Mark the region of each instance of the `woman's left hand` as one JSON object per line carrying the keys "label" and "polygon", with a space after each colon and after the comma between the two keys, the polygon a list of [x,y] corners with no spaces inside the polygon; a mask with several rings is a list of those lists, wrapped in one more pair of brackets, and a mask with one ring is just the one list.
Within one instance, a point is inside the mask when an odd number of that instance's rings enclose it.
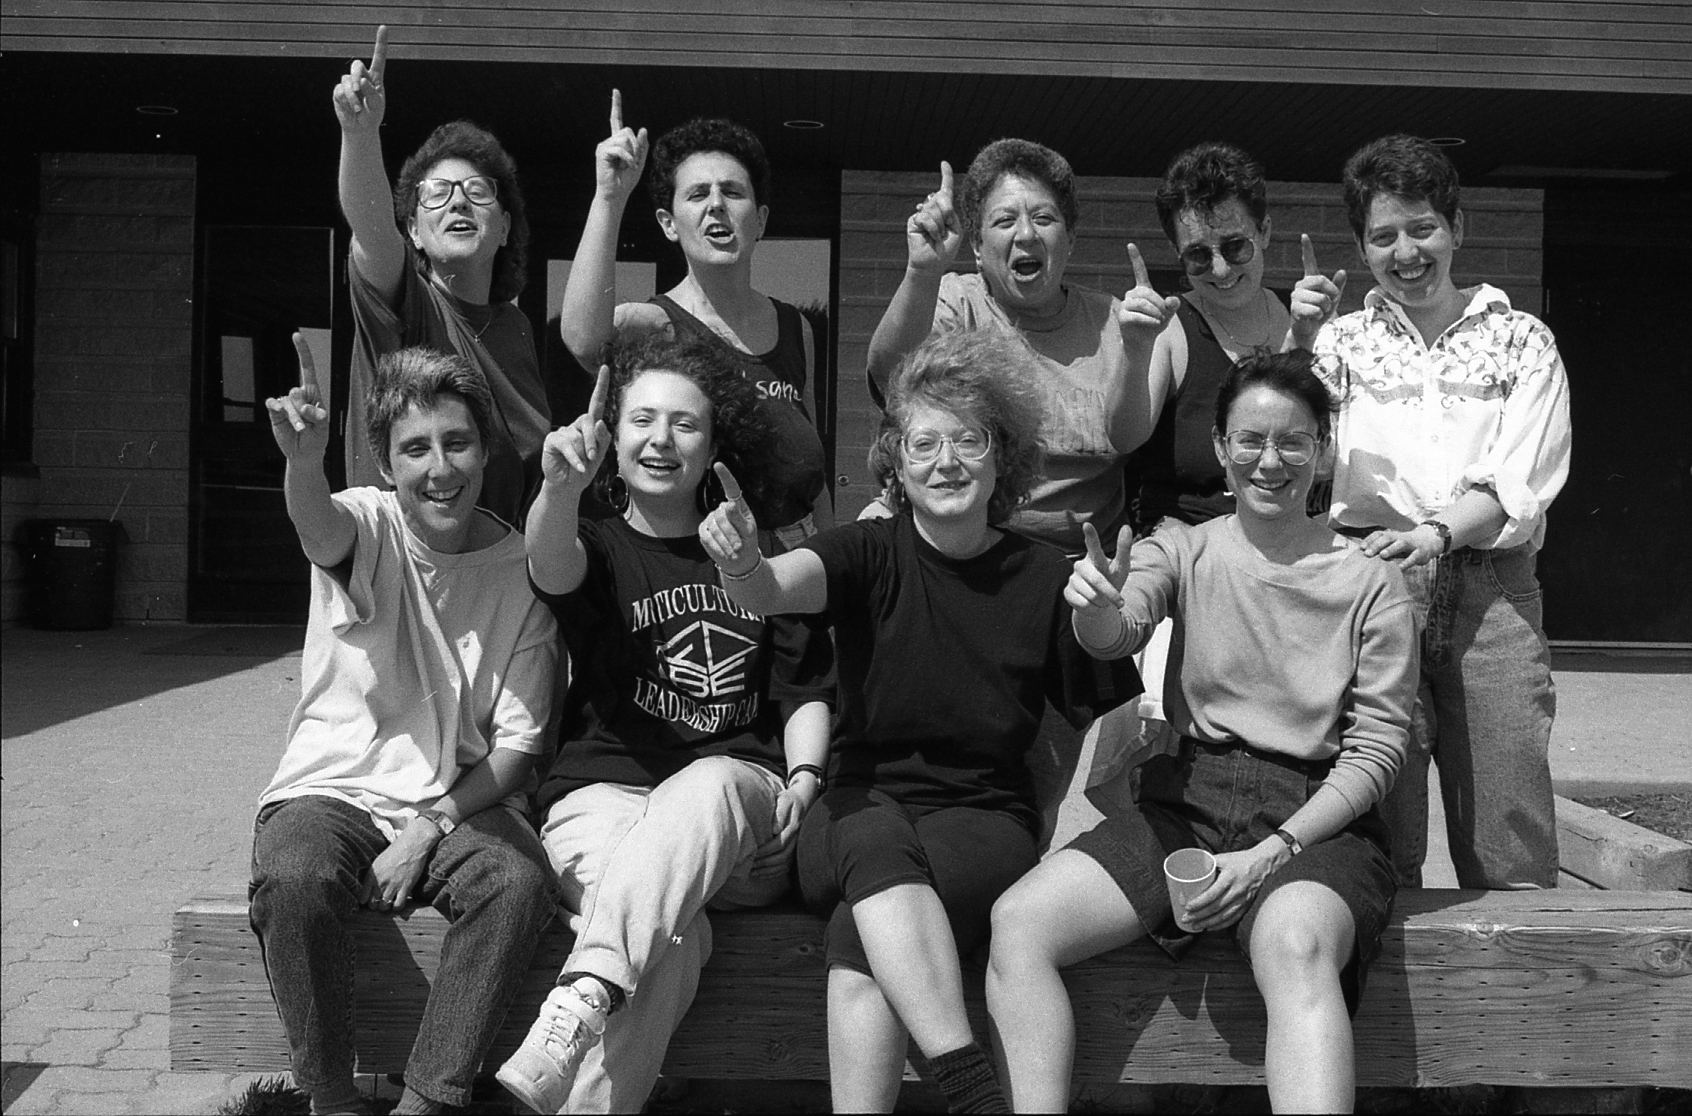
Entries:
{"label": "woman's left hand", "polygon": [[1239,920],[1260,889],[1265,879],[1291,855],[1286,845],[1276,837],[1249,849],[1216,855],[1217,875],[1212,884],[1189,904],[1187,922],[1197,931],[1217,930],[1231,926]]}
{"label": "woman's left hand", "polygon": [[[757,522],[745,500],[742,489],[727,466],[719,460],[713,467],[723,487],[726,499],[703,519],[698,529],[698,537],[713,562],[722,570],[737,578],[756,570],[761,557],[757,543]],[[752,561],[746,561],[749,552]]]}
{"label": "woman's left hand", "polygon": [[1124,293],[1116,312],[1124,339],[1149,348],[1170,319],[1179,309],[1180,301],[1177,297],[1162,297],[1152,286],[1147,268],[1136,245],[1129,243],[1127,248],[1136,284]]}
{"label": "woman's left hand", "polygon": [[1367,556],[1398,560],[1401,568],[1408,569],[1425,564],[1445,551],[1446,541],[1434,527],[1424,524],[1406,531],[1389,530],[1385,529],[1374,532],[1363,539],[1360,548]]}
{"label": "woman's left hand", "polygon": [[796,783],[783,789],[777,797],[774,816],[774,836],[756,851],[750,871],[751,878],[757,879],[781,876],[788,872],[795,854],[797,835],[805,814],[818,796],[818,786],[814,776],[805,773],[798,776]]}

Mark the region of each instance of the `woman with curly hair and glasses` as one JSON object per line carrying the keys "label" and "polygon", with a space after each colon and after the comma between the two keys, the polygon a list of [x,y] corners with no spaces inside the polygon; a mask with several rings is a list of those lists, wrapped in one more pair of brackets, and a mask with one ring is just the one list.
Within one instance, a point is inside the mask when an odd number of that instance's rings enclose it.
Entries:
{"label": "woman with curly hair and glasses", "polygon": [[808,905],[827,916],[829,1054],[832,1100],[838,1111],[892,1111],[909,1040],[914,1040],[954,1111],[1003,1111],[1004,1099],[965,1014],[958,958],[983,944],[994,899],[1037,862],[1038,816],[1028,758],[1048,702],[1077,726],[1139,692],[1138,677],[1126,659],[1098,668],[1076,642],[1062,594],[1070,566],[1059,552],[1003,528],[1040,473],[1040,405],[1031,361],[1021,346],[991,331],[943,334],[918,346],[890,377],[887,412],[870,460],[899,510],[893,516],[847,524],[768,560],[756,546],[756,520],[730,477],[723,477],[728,499],[699,528],[730,598],[753,613],[824,613],[836,630],[841,706],[828,788],[801,826],[798,860],[801,891]]}
{"label": "woman with curly hair and glasses", "polygon": [[[334,91],[333,103],[342,132],[339,189],[342,211],[352,230],[349,278],[356,330],[351,375],[349,429],[363,428],[362,403],[378,357],[414,345],[458,355],[471,362],[488,380],[494,404],[480,507],[517,524],[539,481],[540,448],[552,424],[530,323],[513,302],[524,286],[528,227],[514,162],[492,134],[464,120],[439,126],[407,161],[390,189],[379,134],[385,114],[386,27],[380,27],[370,65],[356,60]],[[378,465],[359,439],[347,439],[347,484],[381,484]]]}

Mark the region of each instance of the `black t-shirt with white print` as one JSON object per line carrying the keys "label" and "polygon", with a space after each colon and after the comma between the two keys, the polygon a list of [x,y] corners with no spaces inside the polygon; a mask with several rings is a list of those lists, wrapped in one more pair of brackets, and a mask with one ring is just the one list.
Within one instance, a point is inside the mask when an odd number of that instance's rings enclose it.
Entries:
{"label": "black t-shirt with white print", "polygon": [[838,785],[873,786],[920,810],[962,806],[1007,811],[1037,830],[1033,780],[1026,762],[1048,701],[1077,728],[1143,691],[1131,659],[1095,661],[1076,642],[1063,592],[1073,564],[1057,549],[1009,531],[981,556],[953,560],[923,540],[908,511],[891,518],[859,521],[819,534],[800,545],[821,558],[829,586],[827,615],[834,625],[839,662],[840,707],[831,778]]}
{"label": "black t-shirt with white print", "polygon": [[542,810],[577,788],[601,782],[653,787],[701,756],[727,755],[757,763],[779,773],[785,770],[779,702],[834,701],[833,646],[821,618],[759,617],[737,607],[720,588],[716,568],[695,536],[664,539],[643,535],[615,516],[581,522],[578,533],[588,558],[584,581],[574,592],[558,596],[535,590],[556,616],[570,658],[571,680],[562,714],[555,761],[538,794]]}

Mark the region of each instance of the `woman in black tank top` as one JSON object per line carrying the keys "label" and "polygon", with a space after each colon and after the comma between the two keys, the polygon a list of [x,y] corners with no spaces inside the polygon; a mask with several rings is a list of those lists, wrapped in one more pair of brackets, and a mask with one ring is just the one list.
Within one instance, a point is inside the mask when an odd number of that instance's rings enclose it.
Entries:
{"label": "woman in black tank top", "polygon": [[1140,533],[1149,533],[1165,518],[1192,525],[1232,512],[1235,505],[1213,451],[1211,436],[1218,388],[1236,361],[1248,355],[1280,351],[1286,346],[1291,320],[1284,302],[1262,286],[1264,259],[1270,233],[1263,168],[1241,149],[1222,143],[1202,143],[1175,156],[1155,197],[1159,219],[1187,274],[1189,289],[1183,294],[1175,325],[1167,329],[1152,376],[1165,384],[1164,404],[1152,436],[1136,455],[1141,480],[1135,518]]}
{"label": "woman in black tank top", "polygon": [[606,343],[618,335],[664,332],[677,338],[700,337],[723,348],[758,389],[767,415],[779,434],[779,457],[768,480],[773,502],[771,521],[780,542],[789,547],[834,523],[825,452],[814,424],[814,343],[809,324],[797,310],[756,290],[750,281],[754,249],[767,223],[770,168],[761,143],[752,132],[728,120],[694,120],[669,131],[653,145],[653,172],[648,183],[661,230],[682,249],[689,273],[676,287],[648,302],[615,304],[615,250],[620,219],[647,159],[647,135],[622,126],[620,94],[613,93],[611,135],[596,150],[596,191],[563,299],[561,326],[564,342],[584,369],[598,368]]}

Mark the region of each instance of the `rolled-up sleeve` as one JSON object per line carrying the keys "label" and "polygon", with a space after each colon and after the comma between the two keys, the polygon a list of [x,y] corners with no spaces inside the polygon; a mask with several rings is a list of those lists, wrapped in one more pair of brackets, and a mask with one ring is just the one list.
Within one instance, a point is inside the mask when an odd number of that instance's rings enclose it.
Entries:
{"label": "rolled-up sleeve", "polygon": [[1569,473],[1572,439],[1567,378],[1552,332],[1536,319],[1524,316],[1512,345],[1517,370],[1504,404],[1496,438],[1486,453],[1463,471],[1458,492],[1481,486],[1494,492],[1508,518],[1492,546],[1500,549],[1542,539],[1546,510],[1560,491]]}

